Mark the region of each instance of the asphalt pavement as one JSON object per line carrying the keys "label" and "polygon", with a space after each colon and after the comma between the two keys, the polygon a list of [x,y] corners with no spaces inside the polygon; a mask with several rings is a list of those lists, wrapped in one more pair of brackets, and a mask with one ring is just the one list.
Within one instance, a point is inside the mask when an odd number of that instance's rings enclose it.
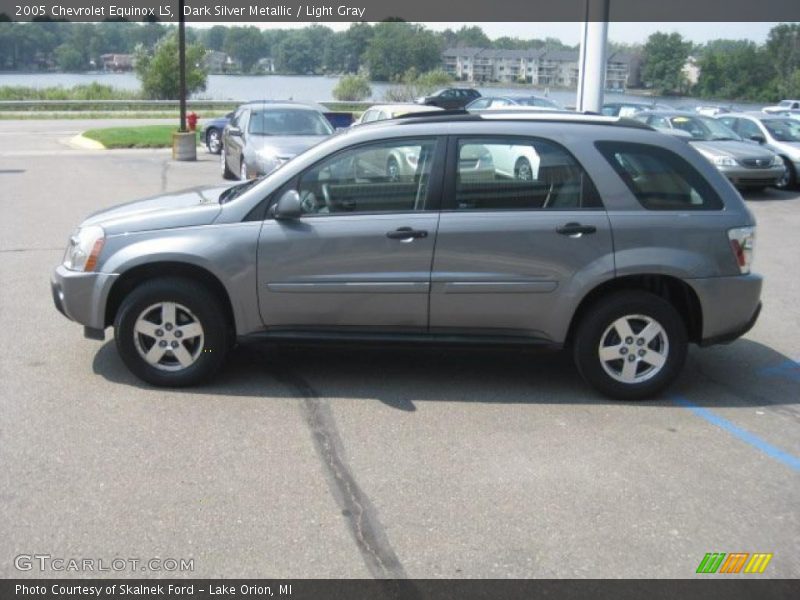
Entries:
{"label": "asphalt pavement", "polygon": [[[771,191],[745,196],[759,223],[754,269],[766,275],[761,318],[750,334],[730,345],[691,350],[683,376],[662,398],[642,403],[610,402],[583,385],[567,355],[514,350],[250,346],[236,349],[221,375],[209,386],[181,391],[155,389],[139,382],[123,366],[111,341],[93,342],[54,309],[49,288],[50,270],[61,261],[68,236],[84,216],[101,208],[156,193],[220,181],[217,157],[201,152],[196,163],[173,163],[167,150],[95,151],[72,149],[67,140],[88,127],[120,125],[120,121],[0,121],[0,563],[0,576],[383,577],[691,577],[707,552],[764,552],[774,554],[764,574],[730,576],[800,578],[800,301],[800,193]],[[118,572],[18,571],[15,557],[36,554],[59,558],[193,560],[193,572],[128,569]]]}

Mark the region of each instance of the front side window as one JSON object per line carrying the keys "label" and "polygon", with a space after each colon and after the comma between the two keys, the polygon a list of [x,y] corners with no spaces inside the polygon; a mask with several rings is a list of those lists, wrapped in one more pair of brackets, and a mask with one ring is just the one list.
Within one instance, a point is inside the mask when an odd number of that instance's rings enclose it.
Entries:
{"label": "front side window", "polygon": [[759,136],[764,137],[762,132],[757,124],[747,119],[738,119],[738,133],[746,139],[750,139],[754,136]]}
{"label": "front side window", "polygon": [[644,144],[617,142],[597,142],[596,146],[615,171],[622,179],[643,207],[649,210],[718,210],[723,208],[722,201],[712,187],[699,172],[684,159],[671,151],[655,146]]}
{"label": "front side window", "polygon": [[800,142],[800,121],[796,121],[789,119],[769,119],[762,122],[773,138],[778,141],[783,142]]}
{"label": "front side window", "polygon": [[460,210],[565,210],[601,208],[599,197],[586,172],[565,149],[552,142],[536,138],[486,138],[459,139],[455,189],[455,209]]}
{"label": "front side window", "polygon": [[298,190],[301,198],[303,213],[307,215],[424,211],[436,143],[435,139],[402,139],[361,146],[341,152],[319,163],[299,177]]}

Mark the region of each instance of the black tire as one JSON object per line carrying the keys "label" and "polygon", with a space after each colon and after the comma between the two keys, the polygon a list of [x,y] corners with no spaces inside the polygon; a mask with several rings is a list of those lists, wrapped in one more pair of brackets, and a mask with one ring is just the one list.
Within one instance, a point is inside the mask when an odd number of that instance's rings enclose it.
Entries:
{"label": "black tire", "polygon": [[212,154],[220,154],[222,148],[221,135],[221,130],[212,127],[207,130],[205,136],[205,141],[208,152]]}
{"label": "black tire", "polygon": [[399,164],[394,157],[390,157],[387,161],[386,170],[386,176],[387,180],[391,182],[395,182],[399,181],[400,177],[400,169]]}
{"label": "black tire", "polygon": [[222,177],[227,180],[234,180],[238,178],[238,175],[233,173],[228,167],[226,158],[227,159],[225,150],[223,145],[220,155]]}
{"label": "black tire", "polygon": [[[651,293],[631,290],[617,292],[599,300],[589,308],[578,325],[574,338],[573,355],[578,370],[585,381],[606,396],[621,400],[641,400],[655,396],[673,382],[679,374],[686,359],[688,340],[685,323],[673,306],[662,298]],[[616,320],[633,315],[640,315],[653,320],[660,325],[666,339],[666,357],[662,366],[647,379],[648,362],[639,365],[639,360],[634,359],[636,373],[642,370],[642,381],[627,383],[617,380],[606,371],[600,358],[600,344],[615,334],[617,330],[607,333]],[[639,353],[643,348],[637,345],[638,339],[633,339],[629,351],[624,340],[620,340],[620,346],[626,346],[625,354],[615,363],[606,363],[607,367],[612,370],[617,367],[621,370],[630,354]],[[662,336],[652,342],[657,345]],[[645,345],[644,352],[648,351],[650,347]]]}
{"label": "black tire", "polygon": [[794,189],[798,184],[797,175],[794,166],[786,157],[782,157],[788,175],[783,179],[774,185],[774,187],[780,190],[786,190],[786,191]]}
{"label": "black tire", "polygon": [[530,163],[527,158],[521,157],[516,161],[514,169],[514,175],[515,179],[527,181],[531,181],[533,178],[532,168]]}
{"label": "black tire", "polygon": [[[189,279],[177,278],[160,278],[144,282],[133,290],[124,300],[116,316],[114,326],[116,346],[123,361],[133,374],[152,385],[170,387],[181,387],[199,384],[211,378],[222,365],[233,338],[232,329],[224,316],[227,312],[220,299],[206,287]],[[203,335],[201,347],[199,337],[195,343],[196,358],[190,366],[176,370],[165,370],[148,363],[140,352],[141,344],[150,341],[147,337],[143,338],[135,332],[135,325],[141,314],[149,308],[162,302],[174,302],[189,310],[200,324]],[[163,360],[169,361],[173,351],[169,350]],[[189,344],[189,339],[179,342]],[[178,323],[176,318],[176,332]]]}

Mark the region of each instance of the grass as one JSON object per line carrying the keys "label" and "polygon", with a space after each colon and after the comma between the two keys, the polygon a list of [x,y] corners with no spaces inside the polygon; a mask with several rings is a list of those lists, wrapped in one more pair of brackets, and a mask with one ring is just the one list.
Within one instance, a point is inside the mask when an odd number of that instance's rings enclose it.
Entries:
{"label": "grass", "polygon": [[[0,120],[40,120],[89,119],[119,119],[123,118],[138,119],[174,119],[177,124],[180,115],[176,112],[152,111],[121,111],[49,111],[45,112],[27,111],[0,111]],[[201,114],[201,120],[223,116],[228,112],[223,110],[205,111]]]}
{"label": "grass", "polygon": [[165,148],[172,147],[172,134],[176,129],[174,125],[146,125],[148,126],[92,129],[84,132],[83,136],[99,142],[109,149],[128,148]]}
{"label": "grass", "polygon": [[38,88],[19,86],[0,86],[0,100],[15,101],[30,100],[142,100],[140,92],[119,89],[93,82],[87,85],[77,85],[70,88],[59,87]]}

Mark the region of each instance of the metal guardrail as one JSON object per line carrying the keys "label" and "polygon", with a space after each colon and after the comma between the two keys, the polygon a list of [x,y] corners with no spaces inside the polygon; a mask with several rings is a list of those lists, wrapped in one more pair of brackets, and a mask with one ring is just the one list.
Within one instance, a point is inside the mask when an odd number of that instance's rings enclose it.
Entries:
{"label": "metal guardrail", "polygon": [[[179,100],[141,100],[133,99],[129,100],[115,99],[113,100],[0,100],[0,110],[8,110],[12,108],[34,108],[39,110],[56,109],[67,106],[99,108],[104,106],[112,108],[136,106],[150,109],[179,108]],[[234,107],[251,101],[229,100],[188,100],[187,107]],[[323,101],[317,103],[327,107],[345,104],[360,107],[368,107],[376,102],[364,101]]]}

